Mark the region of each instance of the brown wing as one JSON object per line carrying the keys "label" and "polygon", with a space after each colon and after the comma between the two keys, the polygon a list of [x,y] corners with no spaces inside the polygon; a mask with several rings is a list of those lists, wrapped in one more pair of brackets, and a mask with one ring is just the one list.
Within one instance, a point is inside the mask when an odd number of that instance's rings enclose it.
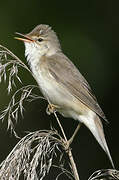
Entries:
{"label": "brown wing", "polygon": [[106,118],[102,110],[98,104],[97,100],[93,93],[92,92],[90,87],[88,83],[75,66],[66,56],[61,53],[58,55],[54,55],[47,59],[47,63],[49,71],[56,80],[56,81],[60,83],[67,88],[68,91],[80,101],[96,113],[105,120],[106,120]]}

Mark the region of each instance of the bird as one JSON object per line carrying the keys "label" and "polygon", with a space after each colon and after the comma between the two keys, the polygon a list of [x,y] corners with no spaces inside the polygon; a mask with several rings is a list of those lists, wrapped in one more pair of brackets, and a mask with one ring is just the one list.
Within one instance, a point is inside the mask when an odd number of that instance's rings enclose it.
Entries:
{"label": "bird", "polygon": [[84,124],[91,132],[95,138],[107,155],[114,169],[114,164],[107,144],[104,133],[102,120],[100,119],[107,120],[104,113],[99,105],[95,96],[91,89],[90,85],[78,69],[73,63],[63,52],[57,35],[53,29],[49,25],[41,24],[36,26],[33,30],[26,34],[16,33],[22,37],[16,37],[16,39],[24,42],[25,48],[25,56],[33,74],[36,80],[43,95],[52,106],[55,110],[65,117],[70,118],[77,120],[80,124]]}

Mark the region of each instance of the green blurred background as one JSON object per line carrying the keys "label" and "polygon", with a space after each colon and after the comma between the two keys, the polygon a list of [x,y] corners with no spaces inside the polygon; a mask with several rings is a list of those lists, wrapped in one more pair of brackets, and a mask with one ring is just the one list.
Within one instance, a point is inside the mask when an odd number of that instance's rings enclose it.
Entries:
{"label": "green blurred background", "polygon": [[[89,0],[59,1],[55,0],[49,1],[39,0],[23,1],[25,0],[17,1],[14,0],[10,1],[1,0],[0,5],[0,43],[7,47],[25,62],[24,53],[24,47],[23,43],[19,42],[14,39],[14,32],[26,33],[39,24],[48,24],[53,27],[59,37],[63,51],[75,64],[79,68],[81,73],[86,77],[97,97],[98,101],[106,115],[110,123],[108,126],[104,124],[107,141],[117,170],[119,163],[119,142],[118,127],[119,123],[118,116],[118,97],[119,89],[118,85],[119,73],[118,67],[119,67],[119,11],[119,1],[113,0],[99,0],[101,1]],[[95,170],[105,168],[112,168],[107,157],[88,130],[83,125],[72,145],[73,154],[80,174],[81,179],[87,179]],[[50,129],[51,124],[56,128],[58,128],[55,118],[46,114],[45,109],[48,105],[43,101],[40,100],[26,105],[23,119],[19,118],[19,120],[16,129],[18,132],[33,131],[40,129]],[[0,161],[4,160],[4,159],[12,149],[17,142],[9,132],[6,132],[6,123],[0,123]],[[71,119],[67,119],[59,116],[68,137],[69,138],[77,124],[77,123]],[[0,111],[6,106],[9,101],[7,94],[6,86],[2,83],[0,86]],[[21,78],[24,80],[25,84],[34,84],[36,83],[28,73],[21,71]]]}

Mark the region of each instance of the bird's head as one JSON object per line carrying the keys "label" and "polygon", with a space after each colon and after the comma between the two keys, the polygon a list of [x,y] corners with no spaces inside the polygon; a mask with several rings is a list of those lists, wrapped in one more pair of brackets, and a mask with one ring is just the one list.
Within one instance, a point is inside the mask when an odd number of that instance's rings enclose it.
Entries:
{"label": "bird's head", "polygon": [[33,58],[35,58],[35,56],[40,56],[44,55],[49,56],[55,54],[56,52],[61,50],[59,41],[55,32],[48,26],[50,25],[44,25],[43,24],[36,26],[30,33],[26,34],[16,33],[17,34],[23,37],[15,37],[15,39],[23,41],[25,45],[25,57],[26,55],[28,59],[32,57]]}

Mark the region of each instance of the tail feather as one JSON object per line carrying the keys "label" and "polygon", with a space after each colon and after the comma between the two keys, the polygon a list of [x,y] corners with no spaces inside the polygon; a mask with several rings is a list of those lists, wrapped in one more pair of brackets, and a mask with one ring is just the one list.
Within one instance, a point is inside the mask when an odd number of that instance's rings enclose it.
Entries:
{"label": "tail feather", "polygon": [[92,112],[93,116],[91,115],[92,116],[88,116],[88,118],[84,117],[85,116],[81,117],[82,124],[83,123],[87,126],[94,136],[102,148],[106,153],[111,163],[113,168],[114,168],[114,164],[110,153],[108,148],[104,133],[103,128],[102,122],[101,121],[97,115]]}

